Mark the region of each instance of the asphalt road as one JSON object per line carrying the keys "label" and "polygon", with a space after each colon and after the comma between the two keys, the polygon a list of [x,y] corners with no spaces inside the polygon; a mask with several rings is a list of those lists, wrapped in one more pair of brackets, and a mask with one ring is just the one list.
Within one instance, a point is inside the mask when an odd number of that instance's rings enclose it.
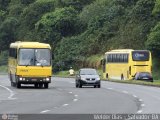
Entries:
{"label": "asphalt road", "polygon": [[94,114],[123,113],[160,113],[160,88],[135,85],[124,84],[102,81],[102,87],[100,88],[87,87],[81,88],[75,88],[75,82],[74,78],[61,78],[53,77],[52,82],[49,86],[49,89],[37,89],[32,86],[24,86],[20,89],[15,88],[10,86],[10,82],[7,75],[0,75],[0,114],[8,113],[21,114]]}

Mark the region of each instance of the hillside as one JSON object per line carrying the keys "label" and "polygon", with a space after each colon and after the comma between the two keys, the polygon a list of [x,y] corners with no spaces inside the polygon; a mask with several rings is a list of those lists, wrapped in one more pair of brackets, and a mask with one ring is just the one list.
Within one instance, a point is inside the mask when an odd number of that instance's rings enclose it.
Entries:
{"label": "hillside", "polygon": [[6,61],[3,56],[7,55],[8,47],[10,43],[18,40],[23,41],[38,41],[48,43],[53,47],[53,54],[54,58],[53,63],[55,70],[67,69],[69,66],[73,66],[78,67],[83,66],[87,63],[86,59],[91,56],[100,56],[106,52],[107,50],[121,48],[144,49],[148,49],[152,51],[154,57],[157,59],[159,58],[160,48],[160,0],[0,0],[0,54],[0,61]]}

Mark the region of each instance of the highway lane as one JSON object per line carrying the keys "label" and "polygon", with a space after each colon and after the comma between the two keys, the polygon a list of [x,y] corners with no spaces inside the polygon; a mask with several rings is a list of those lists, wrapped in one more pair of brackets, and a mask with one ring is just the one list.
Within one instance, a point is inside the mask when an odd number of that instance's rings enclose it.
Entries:
{"label": "highway lane", "polygon": [[104,81],[102,83],[102,88],[84,87],[86,88],[75,88],[75,82],[73,78],[63,78],[53,77],[52,82],[49,87],[49,89],[36,89],[31,86],[23,87],[20,89],[15,88],[10,86],[10,83],[7,75],[0,75],[0,113],[22,113],[29,114],[29,113],[36,114],[50,114],[54,113],[63,114],[67,113],[72,114],[72,113],[77,114],[83,114],[106,113],[159,113],[160,109],[158,106],[160,105],[160,88],[142,86],[138,85],[134,85],[115,83]]}

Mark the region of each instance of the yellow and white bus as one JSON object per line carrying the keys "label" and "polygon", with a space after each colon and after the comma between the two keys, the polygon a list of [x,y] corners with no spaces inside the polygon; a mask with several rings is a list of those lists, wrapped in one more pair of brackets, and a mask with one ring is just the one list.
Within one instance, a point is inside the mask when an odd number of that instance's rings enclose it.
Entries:
{"label": "yellow and white bus", "polygon": [[52,65],[51,48],[49,44],[42,43],[36,42],[22,42],[18,41],[20,42],[11,43],[10,46],[9,52],[8,67],[8,71],[11,83],[11,86],[15,86],[18,88],[22,87],[21,86],[21,84],[34,84],[36,88],[37,87],[41,87],[48,88],[49,85],[47,84],[51,83],[52,69]]}
{"label": "yellow and white bus", "polygon": [[103,77],[106,79],[126,80],[128,80],[133,79],[134,75],[138,72],[147,72],[151,73],[152,71],[152,61],[151,52],[147,50],[142,50],[124,49],[119,49],[115,50],[112,50],[108,52],[106,52],[103,61],[102,59],[103,73]]}

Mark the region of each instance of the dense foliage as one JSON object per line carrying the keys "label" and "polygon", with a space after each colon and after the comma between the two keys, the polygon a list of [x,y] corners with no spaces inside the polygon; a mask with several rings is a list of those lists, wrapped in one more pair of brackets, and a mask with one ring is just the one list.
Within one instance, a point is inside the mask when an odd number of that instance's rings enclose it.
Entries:
{"label": "dense foliage", "polygon": [[150,49],[158,58],[157,53],[160,53],[160,0],[0,0],[0,53],[5,53],[2,51],[7,51],[10,43],[18,40],[23,41],[37,41],[42,42],[49,43],[53,48],[54,63],[55,69],[65,69],[71,65],[82,66],[87,57],[98,54],[102,54],[108,50],[113,49],[125,48],[140,49]]}

